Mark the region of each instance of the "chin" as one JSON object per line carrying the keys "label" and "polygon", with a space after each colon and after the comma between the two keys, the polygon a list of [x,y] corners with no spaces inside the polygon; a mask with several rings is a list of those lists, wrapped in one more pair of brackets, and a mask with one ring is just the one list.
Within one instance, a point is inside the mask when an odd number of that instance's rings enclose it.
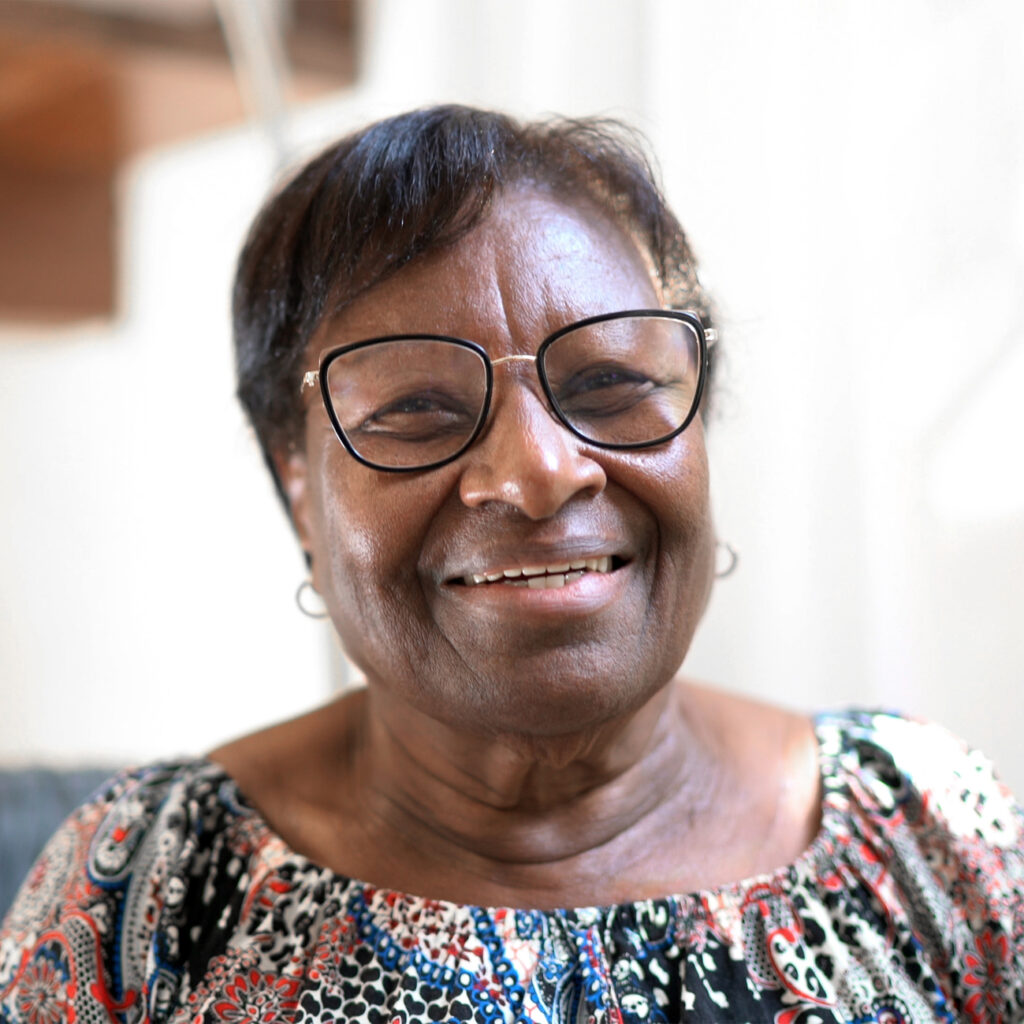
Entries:
{"label": "chin", "polygon": [[530,659],[517,659],[515,671],[510,674],[506,668],[499,678],[480,677],[469,692],[470,700],[464,703],[465,712],[458,716],[462,721],[450,723],[459,727],[467,724],[492,734],[505,734],[539,738],[550,738],[588,733],[635,714],[671,681],[673,671],[618,663],[613,666],[595,663],[593,659],[576,653],[558,661],[558,666],[532,664]]}

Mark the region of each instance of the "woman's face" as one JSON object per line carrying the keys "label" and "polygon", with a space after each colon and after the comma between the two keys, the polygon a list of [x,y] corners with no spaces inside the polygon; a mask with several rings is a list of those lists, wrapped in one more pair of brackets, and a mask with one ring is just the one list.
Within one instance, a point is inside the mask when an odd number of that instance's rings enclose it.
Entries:
{"label": "woman's face", "polygon": [[[677,672],[708,598],[715,545],[709,511],[706,451],[699,417],[672,442],[641,451],[603,451],[571,435],[549,410],[532,362],[514,361],[496,366],[489,422],[473,446],[449,465],[423,472],[390,475],[361,465],[341,446],[316,395],[309,399],[304,451],[290,456],[282,468],[300,538],[312,558],[313,577],[349,654],[382,698],[406,701],[432,717],[475,732],[556,735],[602,724],[638,708]],[[373,288],[320,330],[309,349],[309,369],[325,348],[387,334],[426,332],[476,340],[493,358],[532,353],[551,331],[595,313],[662,306],[659,293],[635,244],[590,205],[570,206],[542,191],[511,189],[495,201],[487,219],[451,249],[431,254]],[[611,559],[611,572],[589,571],[558,589],[538,589],[498,583],[466,585],[467,576],[590,560]]]}

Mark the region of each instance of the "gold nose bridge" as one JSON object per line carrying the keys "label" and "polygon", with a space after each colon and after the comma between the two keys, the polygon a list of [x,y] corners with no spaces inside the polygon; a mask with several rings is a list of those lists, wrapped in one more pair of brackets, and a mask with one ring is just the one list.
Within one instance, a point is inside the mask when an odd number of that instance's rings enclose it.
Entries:
{"label": "gold nose bridge", "polygon": [[536,355],[523,355],[512,355],[491,360],[492,367],[509,362],[520,362],[529,361],[535,363],[537,359]]}
{"label": "gold nose bridge", "polygon": [[[542,394],[543,385],[538,371],[537,377],[524,378],[520,375],[516,375],[519,385],[534,395],[535,399],[542,405],[552,420],[560,426],[564,426],[552,407],[552,399],[547,395],[546,391]],[[515,354],[490,360],[491,367],[495,368],[504,363],[532,363],[536,365],[538,361],[537,355]],[[487,419],[493,419],[494,409],[493,404]],[[495,387],[492,391],[492,399],[497,390]]]}

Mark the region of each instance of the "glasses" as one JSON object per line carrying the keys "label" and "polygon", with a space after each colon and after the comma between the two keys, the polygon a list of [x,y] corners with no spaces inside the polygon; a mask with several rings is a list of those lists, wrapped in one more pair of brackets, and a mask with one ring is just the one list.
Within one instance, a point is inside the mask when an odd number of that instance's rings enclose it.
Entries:
{"label": "glasses", "polygon": [[635,450],[662,444],[682,432],[696,415],[708,374],[708,349],[718,337],[690,311],[634,310],[593,316],[557,330],[542,342],[535,355],[511,355],[492,360],[481,346],[472,341],[434,334],[403,334],[370,339],[333,349],[322,355],[318,370],[305,373],[302,388],[319,386],[329,416],[342,444],[360,463],[385,472],[411,472],[439,467],[457,458],[475,441],[486,423],[493,392],[494,368],[507,363],[534,362],[545,395],[555,416],[579,439],[603,449]]}

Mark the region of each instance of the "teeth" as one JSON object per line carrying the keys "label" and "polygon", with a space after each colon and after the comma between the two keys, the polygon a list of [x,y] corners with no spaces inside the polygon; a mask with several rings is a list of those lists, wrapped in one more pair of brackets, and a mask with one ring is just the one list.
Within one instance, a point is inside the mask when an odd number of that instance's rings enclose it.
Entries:
{"label": "teeth", "polygon": [[471,586],[503,580],[507,585],[524,587],[528,586],[534,589],[558,588],[581,577],[584,570],[593,572],[606,573],[611,571],[611,556],[597,557],[543,566],[529,566],[488,573],[471,573],[464,576],[464,583]]}
{"label": "teeth", "polygon": [[563,587],[568,583],[573,581],[582,577],[584,571],[574,571],[566,573],[553,573],[549,575],[538,577],[533,577],[528,580],[527,584],[530,588],[537,589],[555,589]]}
{"label": "teeth", "polygon": [[567,577],[563,574],[552,574],[552,575],[533,577],[528,580],[528,586],[532,589],[557,589],[565,586]]}

